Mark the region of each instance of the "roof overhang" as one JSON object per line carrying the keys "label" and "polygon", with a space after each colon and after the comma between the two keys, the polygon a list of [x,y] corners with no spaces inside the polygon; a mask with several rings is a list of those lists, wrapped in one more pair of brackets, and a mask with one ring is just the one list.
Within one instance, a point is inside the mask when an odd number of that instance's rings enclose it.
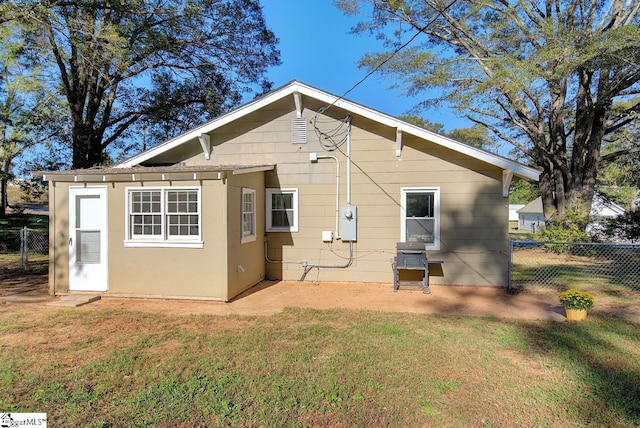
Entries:
{"label": "roof overhang", "polygon": [[270,171],[274,169],[274,165],[243,165],[241,166],[196,166],[190,167],[178,166],[156,167],[110,168],[102,168],[60,171],[36,171],[31,174],[35,176],[41,176],[44,181],[59,182],[77,182],[81,183],[94,182],[134,182],[157,181],[183,181],[216,180],[225,179],[229,173],[233,175]]}
{"label": "roof overhang", "polygon": [[540,171],[498,155],[479,149],[427,130],[378,111],[296,81],[292,81],[286,85],[248,103],[231,112],[221,116],[148,150],[130,158],[115,166],[115,168],[130,168],[150,160],[159,155],[190,141],[200,141],[206,157],[210,152],[206,135],[215,130],[286,97],[293,97],[298,115],[302,111],[303,97],[310,97],[327,105],[345,110],[351,113],[395,129],[396,135],[396,154],[400,156],[402,149],[402,134],[409,134],[474,158],[495,166],[503,170],[503,184],[511,181],[512,176],[538,181]]}

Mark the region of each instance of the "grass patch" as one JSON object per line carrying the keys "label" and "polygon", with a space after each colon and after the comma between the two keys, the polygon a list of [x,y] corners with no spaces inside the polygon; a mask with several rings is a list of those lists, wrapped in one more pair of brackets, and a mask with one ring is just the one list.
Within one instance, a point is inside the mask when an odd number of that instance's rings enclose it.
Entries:
{"label": "grass patch", "polygon": [[0,217],[0,230],[13,230],[20,229],[26,226],[31,229],[42,230],[48,229],[49,222],[49,218],[47,214],[28,214],[19,212],[17,213],[9,213],[4,217]]}
{"label": "grass patch", "polygon": [[524,248],[516,248],[513,254],[513,262],[512,281],[515,286],[523,287],[544,287],[562,290],[573,288],[592,292],[598,290],[614,295],[632,291],[640,291],[640,286],[637,280],[640,267],[640,251],[629,249],[618,249],[605,246],[592,246],[575,244],[575,249],[583,254],[576,254],[564,253],[558,254],[551,250],[540,247]]}
{"label": "grass patch", "polygon": [[22,286],[28,284],[30,277],[48,274],[48,266],[49,262],[48,255],[44,254],[30,254],[26,270],[21,264],[20,253],[10,253],[8,254],[0,254],[0,282],[0,296],[3,289]]}
{"label": "grass patch", "polygon": [[54,425],[90,426],[486,426],[626,426],[640,424],[640,330],[637,325],[593,317],[581,324],[492,320],[488,319],[332,310],[325,311],[294,309],[269,317],[182,316],[103,310],[18,311],[0,307],[0,381],[0,409],[16,412],[46,412]]}

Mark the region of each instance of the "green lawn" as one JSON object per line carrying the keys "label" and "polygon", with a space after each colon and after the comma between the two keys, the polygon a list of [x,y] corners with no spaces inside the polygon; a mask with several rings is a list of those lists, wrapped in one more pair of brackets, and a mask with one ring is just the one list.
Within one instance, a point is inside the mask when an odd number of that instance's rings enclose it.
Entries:
{"label": "green lawn", "polygon": [[594,246],[575,244],[566,244],[568,248],[581,251],[581,254],[573,254],[567,251],[559,253],[553,251],[554,246],[561,247],[565,244],[549,244],[548,247],[516,248],[513,252],[513,262],[512,281],[515,287],[544,287],[562,290],[569,288],[577,288],[592,292],[606,292],[612,295],[629,292],[636,293],[640,292],[640,284],[637,277],[640,272],[640,253],[629,250],[612,248],[604,246]]}
{"label": "green lawn", "polygon": [[168,427],[215,426],[274,427],[334,426],[355,427],[403,426],[506,427],[591,426],[624,427],[640,425],[640,326],[627,318],[594,315],[581,323],[534,322],[341,310],[289,310],[273,316],[253,317],[227,316],[184,316],[98,309],[61,310],[0,305],[0,409],[4,412],[47,412],[50,426],[117,427],[150,426]]}
{"label": "green lawn", "polygon": [[0,231],[9,229],[11,230],[23,228],[25,226],[31,229],[43,230],[48,229],[48,225],[49,219],[47,214],[32,214],[10,213],[4,217],[0,217]]}

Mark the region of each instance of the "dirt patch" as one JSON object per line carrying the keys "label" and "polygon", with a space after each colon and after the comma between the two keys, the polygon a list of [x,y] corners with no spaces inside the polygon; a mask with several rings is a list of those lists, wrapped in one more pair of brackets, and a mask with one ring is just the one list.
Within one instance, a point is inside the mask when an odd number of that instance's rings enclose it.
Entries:
{"label": "dirt patch", "polygon": [[0,278],[2,285],[0,288],[0,297],[30,292],[47,293],[48,289],[47,274],[43,275],[31,276],[26,280],[17,278]]}
{"label": "dirt patch", "polygon": [[[105,309],[118,309],[151,313],[185,315],[207,314],[224,316],[235,315],[270,315],[280,312],[285,308],[296,308],[369,310],[378,311],[489,317],[519,319],[565,321],[564,311],[557,300],[557,290],[528,290],[515,294],[508,294],[504,288],[488,287],[431,286],[432,294],[423,294],[419,288],[405,288],[393,293],[392,284],[336,283],[317,283],[290,281],[264,281],[229,302],[132,298],[126,298],[103,295],[99,301],[77,308],[79,310],[91,311]],[[32,303],[40,305],[60,297],[49,296],[46,275],[30,277],[22,283],[14,279],[2,284],[0,298],[8,303]],[[640,297],[634,294],[625,297],[596,294],[596,306],[589,312],[594,316],[607,316],[640,322]]]}
{"label": "dirt patch", "polygon": [[563,319],[560,309],[546,297],[527,294],[509,295],[501,288],[489,288],[438,286],[432,286],[432,294],[426,295],[418,289],[400,290],[394,294],[391,284],[329,283],[316,284],[301,282],[270,282],[264,281],[228,303],[204,301],[117,298],[105,296],[99,301],[79,308],[84,310],[109,309],[124,309],[155,313],[182,314],[247,315],[268,315],[280,312],[286,307],[324,309],[342,308],[354,310],[370,310],[388,312],[397,312],[483,316],[506,318],[537,319]]}

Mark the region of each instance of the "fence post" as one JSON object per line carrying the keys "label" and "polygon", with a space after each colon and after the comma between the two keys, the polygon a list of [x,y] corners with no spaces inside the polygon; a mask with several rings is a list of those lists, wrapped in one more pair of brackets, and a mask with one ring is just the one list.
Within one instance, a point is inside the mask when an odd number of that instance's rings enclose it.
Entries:
{"label": "fence post", "polygon": [[25,225],[21,231],[21,266],[24,270],[28,270],[28,250],[29,252],[28,243],[28,229]]}
{"label": "fence post", "polygon": [[513,240],[510,236],[508,241],[509,245],[508,254],[508,284],[507,290],[509,293],[512,292],[512,282],[513,260]]}

